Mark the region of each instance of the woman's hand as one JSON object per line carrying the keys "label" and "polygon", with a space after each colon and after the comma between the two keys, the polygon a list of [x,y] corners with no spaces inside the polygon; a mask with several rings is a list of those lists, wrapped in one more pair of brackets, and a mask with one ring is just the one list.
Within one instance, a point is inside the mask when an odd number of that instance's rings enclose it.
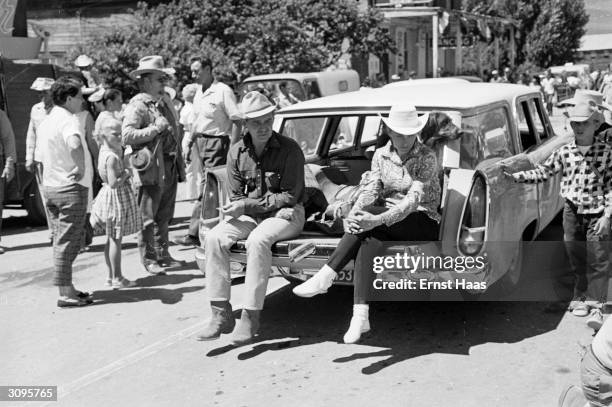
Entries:
{"label": "woman's hand", "polygon": [[374,215],[370,213],[361,210],[357,210],[348,215],[347,223],[356,224],[357,233],[360,233],[371,230],[381,225],[382,225],[382,221],[378,215]]}

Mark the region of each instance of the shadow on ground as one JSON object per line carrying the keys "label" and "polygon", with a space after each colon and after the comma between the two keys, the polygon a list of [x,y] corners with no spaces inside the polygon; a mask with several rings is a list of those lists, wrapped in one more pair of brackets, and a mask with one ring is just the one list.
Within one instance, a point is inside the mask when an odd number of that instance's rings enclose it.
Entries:
{"label": "shadow on ground", "polygon": [[[339,363],[345,363],[360,359],[374,359],[372,363],[362,369],[363,374],[376,374],[386,367],[413,358],[434,353],[446,353],[468,355],[472,346],[487,343],[514,343],[556,329],[564,314],[565,307],[551,308],[549,303],[490,302],[379,302],[371,304],[370,317],[373,331],[362,338],[361,344],[374,346],[376,350],[346,354],[332,361]],[[239,347],[227,345],[212,350],[206,356],[213,357],[236,350],[238,360],[247,360],[268,352],[332,341],[341,343],[344,332],[348,327],[352,310],[352,289],[343,287],[333,287],[327,295],[306,299],[296,297],[288,286],[267,298],[262,317],[260,333],[255,343]],[[354,348],[339,344],[338,353]]]}

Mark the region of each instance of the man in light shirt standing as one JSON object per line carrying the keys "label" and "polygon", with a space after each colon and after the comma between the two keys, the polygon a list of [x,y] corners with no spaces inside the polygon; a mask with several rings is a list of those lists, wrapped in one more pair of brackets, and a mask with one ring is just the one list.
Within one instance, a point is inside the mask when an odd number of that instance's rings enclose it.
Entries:
{"label": "man in light shirt standing", "polygon": [[54,106],[40,126],[38,132],[38,141],[43,170],[43,182],[47,208],[50,216],[49,223],[53,231],[54,272],[54,283],[59,289],[58,307],[70,307],[87,305],[92,303],[90,295],[76,290],[72,284],[72,265],[82,245],[89,188],[92,182],[91,175],[86,170],[86,152],[81,128],[75,114],[81,110],[83,103],[81,88],[81,82],[69,77],[61,77],[50,87]]}
{"label": "man in light shirt standing", "polygon": [[[220,70],[213,67],[211,59],[200,57],[194,57],[191,64],[192,78],[202,87],[196,93],[193,103],[193,124],[190,139],[187,144],[191,148],[196,142],[200,157],[201,168],[205,169],[225,164],[230,145],[236,143],[240,138],[241,127],[240,122],[240,113],[233,90],[219,79]],[[199,245],[199,223],[201,208],[201,196],[193,211],[187,235],[174,240],[178,245]]]}

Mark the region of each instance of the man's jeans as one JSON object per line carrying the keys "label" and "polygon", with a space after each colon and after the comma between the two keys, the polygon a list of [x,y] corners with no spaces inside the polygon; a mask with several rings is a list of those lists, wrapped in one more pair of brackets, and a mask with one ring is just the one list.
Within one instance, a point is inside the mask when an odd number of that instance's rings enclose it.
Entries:
{"label": "man's jeans", "polygon": [[245,283],[246,295],[243,308],[251,310],[259,310],[263,308],[268,280],[271,269],[272,258],[271,247],[275,242],[295,237],[302,231],[304,223],[304,209],[302,205],[296,205],[290,220],[274,217],[268,218],[258,223],[254,218],[244,215],[237,218],[227,218],[206,233],[205,243],[206,269],[207,282],[206,287],[209,301],[229,301],[231,292],[230,261],[229,262],[230,248],[236,241],[246,238],[247,260]]}
{"label": "man's jeans", "polygon": [[602,237],[595,234],[595,226],[601,215],[582,215],[577,213],[575,206],[566,200],[563,212],[564,241],[568,255],[571,267],[575,274],[574,296],[586,295],[586,301],[592,306],[606,302],[607,296],[609,265],[609,253],[610,243],[608,236]]}

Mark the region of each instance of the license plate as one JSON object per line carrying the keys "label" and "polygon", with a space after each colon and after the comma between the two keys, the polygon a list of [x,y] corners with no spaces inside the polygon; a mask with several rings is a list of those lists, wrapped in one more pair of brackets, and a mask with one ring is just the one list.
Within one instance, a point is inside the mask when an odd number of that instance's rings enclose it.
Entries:
{"label": "license plate", "polygon": [[352,283],[353,281],[353,276],[354,270],[343,270],[339,272],[338,271],[337,276],[334,280],[334,282],[345,283]]}

